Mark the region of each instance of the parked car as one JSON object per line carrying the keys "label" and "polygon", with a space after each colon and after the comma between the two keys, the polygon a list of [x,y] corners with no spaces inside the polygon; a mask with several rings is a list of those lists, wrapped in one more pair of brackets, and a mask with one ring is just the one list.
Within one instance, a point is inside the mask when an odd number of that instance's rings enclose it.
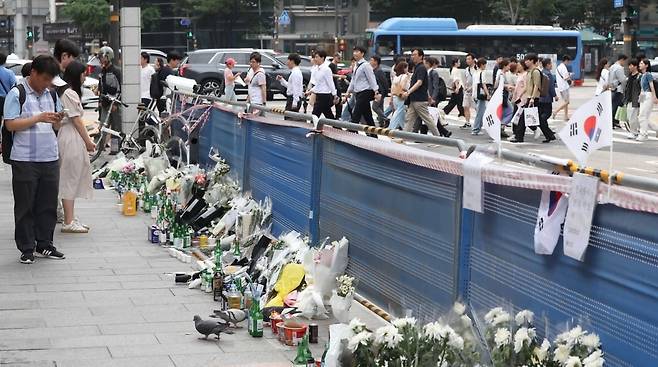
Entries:
{"label": "parked car", "polygon": [[[97,88],[98,84],[98,80],[94,78],[87,77],[83,85],[82,92],[83,94],[81,100],[83,107],[87,106],[87,105],[98,101],[98,97],[94,93],[95,88]],[[5,67],[14,73],[16,77],[17,82],[19,82],[23,79],[21,71],[23,66],[27,63],[31,62],[31,60],[21,59],[12,59],[6,61]]]}
{"label": "parked car", "polygon": [[[252,52],[257,51],[261,52],[262,57],[261,66],[265,71],[267,79],[267,99],[271,100],[275,94],[279,93],[285,95],[285,89],[276,78],[279,74],[285,78],[291,73],[286,65],[276,58],[276,54],[268,50],[242,49],[207,49],[190,52],[180,65],[179,72],[180,76],[193,79],[199,84],[204,91],[211,91],[216,95],[221,95],[223,91],[223,73],[226,66],[225,61],[229,58],[233,58],[236,62],[233,72],[241,72],[243,79],[249,69],[249,57]],[[246,93],[247,87],[236,84],[236,93],[242,94]],[[301,70],[306,84],[310,78],[310,70]]]}

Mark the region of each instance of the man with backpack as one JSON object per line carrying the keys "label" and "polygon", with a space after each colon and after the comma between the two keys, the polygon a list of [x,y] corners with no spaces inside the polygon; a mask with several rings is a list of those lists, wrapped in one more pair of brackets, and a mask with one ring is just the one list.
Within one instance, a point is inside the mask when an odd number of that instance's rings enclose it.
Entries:
{"label": "man with backpack", "polygon": [[[522,107],[522,108],[537,107],[539,103],[539,99],[541,95],[541,91],[542,79],[545,77],[537,67],[538,61],[538,56],[534,53],[530,53],[525,56],[523,63],[528,67],[528,71],[525,77],[525,94],[526,100]],[[525,119],[523,112],[517,124],[514,128],[514,138],[508,141],[514,143],[520,143],[524,142],[525,130],[526,132]],[[545,79],[544,83],[549,83]]]}
{"label": "man with backpack", "polygon": [[64,116],[56,92],[50,89],[53,80],[60,72],[58,63],[52,56],[40,55],[33,60],[30,75],[8,93],[4,105],[4,125],[9,133],[3,138],[3,160],[10,163],[12,167],[12,183],[14,200],[15,238],[17,248],[21,251],[20,262],[26,264],[33,264],[35,251],[39,256],[55,259],[65,259],[64,255],[53,246],[53,237],[57,216],[57,201],[59,181],[59,152],[55,132],[59,127]]}

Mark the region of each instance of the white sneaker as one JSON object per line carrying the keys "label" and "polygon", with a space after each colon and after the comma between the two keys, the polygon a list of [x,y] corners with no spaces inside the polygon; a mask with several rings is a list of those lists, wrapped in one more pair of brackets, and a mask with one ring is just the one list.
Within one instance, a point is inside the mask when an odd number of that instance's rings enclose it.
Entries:
{"label": "white sneaker", "polygon": [[81,226],[89,230],[91,228],[88,225],[84,224],[76,217],[75,219],[74,217],[74,222],[76,222]]}
{"label": "white sneaker", "polygon": [[631,134],[627,136],[627,139],[634,140],[636,140],[638,138],[638,134],[631,133]]}
{"label": "white sneaker", "polygon": [[63,224],[61,228],[61,232],[64,233],[88,233],[88,229],[84,227],[74,220],[69,224]]}
{"label": "white sneaker", "polygon": [[539,139],[541,132],[539,128],[537,128],[534,132],[534,140],[535,140]]}
{"label": "white sneaker", "polygon": [[648,140],[648,136],[643,134],[639,135],[638,135],[636,139],[638,141],[644,141]]}

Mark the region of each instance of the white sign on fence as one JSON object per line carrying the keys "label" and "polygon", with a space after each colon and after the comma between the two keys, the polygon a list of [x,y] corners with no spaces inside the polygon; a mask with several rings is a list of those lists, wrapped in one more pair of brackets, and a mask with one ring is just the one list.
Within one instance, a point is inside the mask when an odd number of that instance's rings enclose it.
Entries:
{"label": "white sign on fence", "polygon": [[563,232],[564,254],[582,262],[588,245],[594,212],[597,202],[598,186],[599,178],[579,173],[574,173],[570,190],[569,201]]}

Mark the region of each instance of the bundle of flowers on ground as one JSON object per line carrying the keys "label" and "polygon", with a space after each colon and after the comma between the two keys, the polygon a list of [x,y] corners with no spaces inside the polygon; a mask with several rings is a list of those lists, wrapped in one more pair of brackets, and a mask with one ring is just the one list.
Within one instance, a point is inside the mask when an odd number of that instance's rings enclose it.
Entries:
{"label": "bundle of flowers on ground", "polygon": [[491,366],[496,367],[521,366],[532,367],[601,367],[604,363],[603,354],[600,348],[599,338],[596,334],[585,331],[579,326],[558,336],[553,344],[547,339],[539,340],[534,323],[534,313],[528,310],[519,311],[513,319],[509,313],[499,306],[488,311],[484,317],[486,326],[485,337],[491,359]]}
{"label": "bundle of flowers on ground", "polygon": [[350,324],[351,336],[348,341],[347,348],[353,355],[352,366],[424,367],[473,366],[480,365],[480,359],[479,346],[476,341],[470,318],[464,314],[466,308],[461,304],[457,303],[449,313],[437,321],[420,325],[415,318],[409,317],[392,320],[391,324],[379,328],[372,332],[366,329],[365,325],[358,320],[353,320]]}

